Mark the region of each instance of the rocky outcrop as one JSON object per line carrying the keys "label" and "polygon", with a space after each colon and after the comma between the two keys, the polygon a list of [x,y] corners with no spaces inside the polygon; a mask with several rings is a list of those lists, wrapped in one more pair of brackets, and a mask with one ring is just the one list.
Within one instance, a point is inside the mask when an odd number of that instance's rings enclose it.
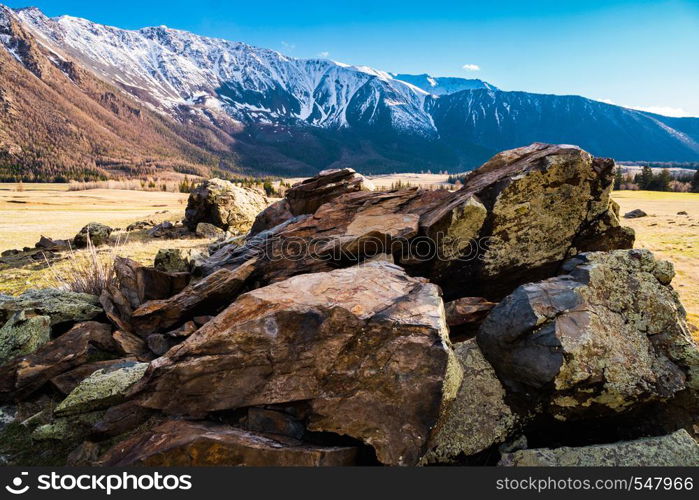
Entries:
{"label": "rocky outcrop", "polygon": [[466,178],[463,188],[455,192],[411,189],[386,192],[353,192],[344,194],[321,206],[311,215],[299,215],[250,239],[242,247],[220,249],[201,265],[205,275],[221,267],[233,268],[252,255],[261,256],[256,274],[263,285],[297,274],[324,271],[355,264],[379,254],[392,254],[396,262],[413,274],[424,276],[442,287],[449,300],[472,295],[498,300],[520,284],[554,275],[564,260],[578,253],[578,247],[587,250],[631,248],[634,232],[618,225],[617,206],[609,199],[613,183],[614,161],[593,157],[575,146],[535,145],[501,153]]}
{"label": "rocky outcrop", "polygon": [[106,466],[213,466],[333,466],[354,465],[357,454],[357,448],[349,446],[338,446],[328,447],[305,444],[293,439],[280,436],[263,435],[228,426],[175,420],[170,420],[151,430],[135,436],[117,445],[100,458],[99,463]]}
{"label": "rocky outcrop", "polygon": [[152,363],[141,388],[140,399],[143,406],[179,415],[202,416],[214,411],[266,404],[305,400],[311,405],[307,425],[310,430],[329,432],[350,436],[371,445],[380,461],[387,464],[414,464],[419,460],[442,406],[453,397],[459,382],[460,371],[449,346],[438,287],[409,277],[398,267],[385,263],[372,263],[344,270],[300,276],[246,293],[180,345]]}
{"label": "rocky outcrop", "polygon": [[633,441],[581,447],[565,447],[553,449],[534,449],[522,450],[503,455],[499,465],[506,466],[544,466],[577,467],[583,466],[598,467],[602,466],[613,467],[636,466],[676,466],[695,467],[699,465],[699,444],[684,430],[680,430],[670,435],[646,438]]}
{"label": "rocky outcrop", "polygon": [[193,232],[200,222],[209,223],[224,230],[234,232],[247,232],[253,223],[257,214],[269,205],[267,198],[258,191],[250,188],[240,187],[230,182],[219,179],[212,179],[203,182],[190,193],[185,214],[185,225]]}
{"label": "rocky outcrop", "polygon": [[359,191],[372,191],[376,188],[370,181],[350,168],[323,170],[317,175],[296,184],[286,191],[285,198],[271,205],[257,216],[250,231],[253,235],[272,228],[296,216],[307,214],[312,214],[322,205],[332,201],[344,194]]}
{"label": "rocky outcrop", "polygon": [[500,377],[511,390],[523,394],[539,394],[545,398],[547,411],[560,419],[623,411],[648,401],[667,399],[686,388],[697,389],[699,354],[685,322],[685,314],[676,294],[669,285],[673,275],[672,265],[665,261],[656,261],[647,250],[586,253],[570,260],[563,267],[565,275],[521,286],[494,308],[480,328],[477,341]]}
{"label": "rocky outcrop", "polygon": [[84,248],[88,246],[88,238],[93,246],[99,246],[109,242],[109,238],[113,230],[112,228],[103,224],[95,222],[91,222],[82,228],[76,235],[73,240],[73,245],[77,248]]}
{"label": "rocky outcrop", "polygon": [[[207,259],[171,251],[160,252],[155,269],[121,257],[114,262],[115,277],[98,298],[57,291],[36,291],[17,297],[0,296],[0,355],[0,401],[9,405],[5,417],[24,424],[4,427],[26,437],[18,451],[6,453],[6,431],[0,428],[0,457],[16,457],[51,456],[58,463],[124,465],[335,465],[496,464],[555,464],[621,463],[626,454],[643,463],[685,465],[695,456],[677,429],[696,430],[699,401],[699,351],[691,338],[672,282],[673,266],[643,250],[629,250],[634,234],[619,224],[619,207],[608,198],[613,179],[613,161],[590,156],[576,147],[536,144],[499,154],[467,178],[459,191],[410,189],[371,192],[356,173],[346,170],[325,172],[288,190],[286,197],[259,215],[252,235],[226,236],[210,244]],[[189,213],[198,217],[219,200],[218,218],[246,219],[229,204],[237,195],[210,195],[219,181],[213,181],[200,188]],[[659,454],[635,453],[636,439],[663,435],[644,448],[664,450]],[[165,233],[176,237],[188,230],[172,223]],[[112,323],[75,322],[106,317]],[[29,336],[23,326],[41,327]]]}
{"label": "rocky outcrop", "polygon": [[441,417],[436,432],[430,442],[430,449],[423,459],[425,463],[434,462],[444,463],[454,461],[459,458],[476,454],[506,440],[517,424],[518,418],[505,401],[506,394],[492,367],[483,356],[474,339],[457,344],[454,351],[463,371],[463,378],[456,397]]}

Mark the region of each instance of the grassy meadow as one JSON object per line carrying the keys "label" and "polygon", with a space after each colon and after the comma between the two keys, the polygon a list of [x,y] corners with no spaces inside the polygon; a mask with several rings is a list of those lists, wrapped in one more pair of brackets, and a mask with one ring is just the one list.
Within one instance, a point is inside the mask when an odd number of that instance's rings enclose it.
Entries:
{"label": "grassy meadow", "polygon": [[[69,192],[66,184],[25,184],[21,192],[14,184],[0,184],[0,251],[14,248],[33,247],[42,234],[54,238],[70,238],[88,222],[99,222],[122,229],[114,234],[126,238],[123,228],[132,222],[145,219],[177,221],[183,219],[187,195],[178,193],[103,189]],[[677,275],[673,283],[687,309],[690,322],[699,327],[699,194],[643,191],[621,191],[613,193],[614,198],[620,205],[622,214],[637,208],[644,210],[649,216],[637,219],[622,219],[622,223],[636,229],[637,247],[650,249],[659,257],[670,260],[675,264]],[[13,268],[0,264],[0,293],[20,293],[28,288],[52,285],[55,281],[52,272],[69,272],[69,256],[54,263],[52,271],[42,261],[26,267]],[[116,252],[145,264],[150,263],[160,247],[204,247],[209,241],[194,238],[175,240],[147,239],[143,231],[128,234],[126,242],[122,242]],[[372,179],[378,186],[387,187],[400,180],[415,185],[439,184],[446,181],[446,177],[433,174],[402,174],[395,176],[379,176]],[[106,259],[113,252],[109,249],[100,249]],[[682,210],[688,215],[678,215]]]}

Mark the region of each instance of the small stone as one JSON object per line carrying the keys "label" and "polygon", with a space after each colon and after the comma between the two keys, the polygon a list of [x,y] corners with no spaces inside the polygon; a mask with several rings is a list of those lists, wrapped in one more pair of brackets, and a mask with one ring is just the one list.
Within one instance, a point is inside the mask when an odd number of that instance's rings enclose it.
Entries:
{"label": "small stone", "polygon": [[91,222],[82,228],[74,238],[73,243],[76,248],[83,248],[87,247],[88,237],[93,246],[99,246],[108,243],[111,234],[113,229],[106,225],[95,222]]}
{"label": "small stone", "polygon": [[201,222],[196,225],[195,233],[198,237],[212,239],[223,237],[225,233],[223,230],[210,223]]}
{"label": "small stone", "polygon": [[640,209],[635,209],[631,211],[624,214],[624,218],[630,219],[637,218],[646,217],[647,213],[644,211]]}

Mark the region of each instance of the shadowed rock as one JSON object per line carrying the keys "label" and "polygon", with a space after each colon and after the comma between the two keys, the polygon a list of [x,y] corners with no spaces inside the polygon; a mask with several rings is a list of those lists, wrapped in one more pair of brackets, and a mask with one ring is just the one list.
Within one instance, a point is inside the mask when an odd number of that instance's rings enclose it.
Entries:
{"label": "shadowed rock", "polygon": [[358,451],[355,447],[343,446],[324,447],[306,444],[291,438],[258,434],[238,428],[218,424],[170,420],[150,431],[146,431],[116,445],[98,460],[100,465],[111,466],[131,466],[135,465],[152,466],[338,466],[354,465]]}
{"label": "shadowed rock", "polygon": [[311,413],[306,424],[309,429],[351,436],[373,446],[380,461],[387,464],[415,464],[422,454],[428,437],[443,405],[454,396],[460,377],[460,370],[449,347],[441,300],[436,286],[408,277],[399,267],[386,263],[372,263],[343,270],[299,276],[247,293],[181,344],[153,362],[141,388],[140,401],[145,406],[173,414],[201,416],[213,411],[303,400],[309,401]]}

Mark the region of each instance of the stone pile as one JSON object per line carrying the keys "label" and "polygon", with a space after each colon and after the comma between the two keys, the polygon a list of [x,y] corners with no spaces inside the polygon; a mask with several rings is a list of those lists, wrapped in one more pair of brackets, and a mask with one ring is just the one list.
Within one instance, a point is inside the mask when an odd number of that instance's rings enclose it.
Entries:
{"label": "stone pile", "polygon": [[[22,427],[36,445],[31,464],[47,456],[64,463],[116,466],[135,465],[425,465],[446,463],[504,465],[699,465],[699,447],[691,434],[698,428],[699,352],[690,334],[683,309],[672,286],[673,267],[647,251],[633,249],[634,232],[620,225],[617,205],[610,199],[615,165],[572,146],[535,144],[499,154],[467,177],[459,191],[410,189],[380,191],[351,169],[326,171],[289,189],[284,199],[269,206],[263,196],[217,180],[205,182],[191,195],[185,222],[192,228],[207,222],[229,233],[211,247],[209,256],[164,249],[153,268],[117,258],[117,283],[95,297],[56,291],[34,291],[19,297],[0,296],[0,399],[15,420],[8,428]],[[22,462],[15,450],[0,449],[12,464]],[[230,236],[253,226],[245,238]]]}

